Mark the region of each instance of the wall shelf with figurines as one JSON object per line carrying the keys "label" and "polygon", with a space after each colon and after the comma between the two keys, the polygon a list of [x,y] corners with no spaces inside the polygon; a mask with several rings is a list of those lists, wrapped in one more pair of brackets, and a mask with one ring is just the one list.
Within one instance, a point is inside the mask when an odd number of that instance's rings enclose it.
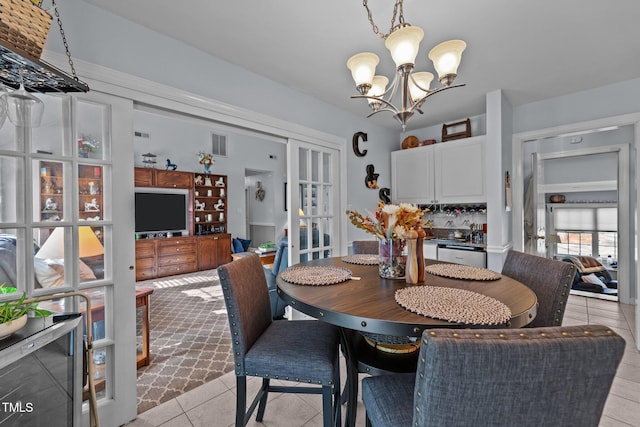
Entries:
{"label": "wall shelf with figurines", "polygon": [[227,207],[227,177],[222,175],[201,174],[195,173],[194,178],[194,233],[198,235],[222,233],[226,233]]}

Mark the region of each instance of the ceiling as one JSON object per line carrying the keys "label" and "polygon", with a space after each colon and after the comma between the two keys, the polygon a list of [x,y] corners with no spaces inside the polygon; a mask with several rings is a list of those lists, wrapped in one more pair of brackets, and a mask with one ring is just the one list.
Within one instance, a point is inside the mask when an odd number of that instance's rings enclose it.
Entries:
{"label": "ceiling", "polygon": [[[513,107],[540,100],[640,77],[640,24],[640,3],[636,0],[560,0],[517,1],[501,0],[453,0],[442,2],[419,0],[406,0],[404,7],[405,22],[422,27],[425,32],[415,69],[434,72],[426,53],[441,41],[457,38],[467,42],[456,82],[466,86],[434,95],[424,105],[424,115],[414,117],[408,121],[408,130],[449,122],[485,113],[485,93],[501,89]],[[353,54],[364,51],[374,52],[382,59],[376,73],[392,78],[395,68],[382,40],[373,33],[361,0],[325,0],[313,2],[296,0],[245,0],[225,1],[193,0],[188,2],[147,0],[84,0],[89,3],[302,92],[342,109],[364,117],[371,112],[365,101],[349,99],[356,91],[345,61]],[[369,5],[379,30],[388,33],[393,9],[393,0],[369,0]],[[371,119],[384,126],[401,129],[390,113],[380,113]]]}

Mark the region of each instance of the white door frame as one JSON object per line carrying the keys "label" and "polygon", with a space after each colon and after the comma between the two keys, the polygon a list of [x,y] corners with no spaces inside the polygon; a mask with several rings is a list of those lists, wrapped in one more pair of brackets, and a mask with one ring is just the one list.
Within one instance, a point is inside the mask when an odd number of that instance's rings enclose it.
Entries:
{"label": "white door frame", "polygon": [[[513,243],[514,249],[523,250],[525,242],[522,224],[524,219],[524,181],[522,160],[523,144],[529,140],[554,137],[563,134],[615,127],[634,126],[634,138],[636,146],[640,143],[640,113],[629,114],[576,123],[532,131],[517,133],[513,135],[512,154],[513,183],[512,187],[513,207],[513,220],[512,225]],[[635,211],[637,216],[633,219],[636,226],[629,238],[633,238],[635,250],[629,257],[629,278],[634,271],[635,285],[635,297],[626,296],[626,300],[621,297],[620,302],[636,305],[635,310],[636,347],[640,350],[640,297],[640,272],[638,268],[638,248],[640,248],[640,235],[639,231],[640,217],[639,207],[640,199],[640,187],[636,178],[635,189],[636,202]],[[640,150],[635,149],[636,155],[635,159],[636,165],[640,164]],[[632,224],[631,217],[628,222]]]}

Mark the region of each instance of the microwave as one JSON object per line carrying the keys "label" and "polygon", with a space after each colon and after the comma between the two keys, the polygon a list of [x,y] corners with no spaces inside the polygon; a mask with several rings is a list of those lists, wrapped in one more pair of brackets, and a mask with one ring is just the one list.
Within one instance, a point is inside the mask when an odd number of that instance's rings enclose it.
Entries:
{"label": "microwave", "polygon": [[25,427],[81,426],[82,418],[82,402],[83,358],[81,316],[52,323],[51,318],[30,318],[24,328],[0,341],[0,427],[14,426]]}

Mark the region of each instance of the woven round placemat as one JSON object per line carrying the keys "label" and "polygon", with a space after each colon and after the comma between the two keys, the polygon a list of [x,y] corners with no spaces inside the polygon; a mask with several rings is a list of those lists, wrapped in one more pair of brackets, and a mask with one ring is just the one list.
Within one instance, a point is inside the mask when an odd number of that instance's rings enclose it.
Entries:
{"label": "woven round placemat", "polygon": [[458,279],[485,281],[497,280],[501,278],[500,274],[485,268],[456,264],[432,264],[425,268],[427,273],[439,276]]}
{"label": "woven round placemat", "polygon": [[421,315],[456,323],[480,325],[502,325],[511,319],[511,311],[505,304],[493,298],[474,292],[462,289],[428,286],[416,286],[401,289],[395,292],[395,300],[399,305],[408,310]]}
{"label": "woven round placemat", "polygon": [[348,263],[352,264],[367,265],[375,265],[379,264],[379,256],[375,254],[353,254],[355,255],[350,255],[342,257],[342,261]]}
{"label": "woven round placemat", "polygon": [[315,285],[313,286],[329,285],[343,282],[351,278],[353,272],[347,268],[330,266],[293,266],[288,268],[281,273],[281,278],[286,281],[294,284],[303,285]]}

